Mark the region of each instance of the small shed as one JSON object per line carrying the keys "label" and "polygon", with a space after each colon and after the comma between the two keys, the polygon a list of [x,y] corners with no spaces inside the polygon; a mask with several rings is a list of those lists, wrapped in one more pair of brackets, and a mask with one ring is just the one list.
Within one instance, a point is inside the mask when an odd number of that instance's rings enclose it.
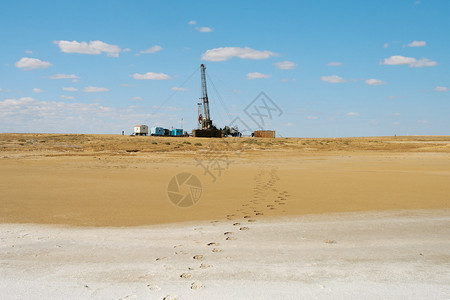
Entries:
{"label": "small shed", "polygon": [[254,131],[253,135],[254,137],[269,138],[275,138],[275,131],[269,130],[256,130],[258,131]]}
{"label": "small shed", "polygon": [[134,127],[134,131],[135,135],[141,135],[146,136],[148,133],[148,126],[146,125],[137,125]]}
{"label": "small shed", "polygon": [[171,136],[183,136],[183,130],[181,129],[172,129],[171,134]]}
{"label": "small shed", "polygon": [[165,130],[164,132],[164,128],[160,127],[152,127],[151,130],[151,135],[154,136],[164,136]]}

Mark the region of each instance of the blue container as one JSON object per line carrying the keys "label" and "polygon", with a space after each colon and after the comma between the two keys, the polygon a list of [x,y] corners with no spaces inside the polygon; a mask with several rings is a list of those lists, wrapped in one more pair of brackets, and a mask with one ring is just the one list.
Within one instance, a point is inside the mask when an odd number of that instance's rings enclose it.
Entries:
{"label": "blue container", "polygon": [[163,136],[164,134],[164,128],[160,127],[152,127],[151,130],[151,135],[154,136]]}
{"label": "blue container", "polygon": [[181,129],[172,129],[171,134],[171,136],[183,136],[183,130]]}

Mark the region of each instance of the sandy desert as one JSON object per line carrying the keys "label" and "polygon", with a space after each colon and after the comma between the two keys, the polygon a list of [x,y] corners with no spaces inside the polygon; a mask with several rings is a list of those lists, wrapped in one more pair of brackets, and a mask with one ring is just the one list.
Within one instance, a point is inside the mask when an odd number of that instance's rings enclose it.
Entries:
{"label": "sandy desert", "polygon": [[63,298],[86,299],[341,299],[355,298],[376,299],[445,299],[450,293],[450,136],[432,136],[341,138],[231,138],[217,139],[59,134],[0,134],[1,262],[0,292],[3,299]]}

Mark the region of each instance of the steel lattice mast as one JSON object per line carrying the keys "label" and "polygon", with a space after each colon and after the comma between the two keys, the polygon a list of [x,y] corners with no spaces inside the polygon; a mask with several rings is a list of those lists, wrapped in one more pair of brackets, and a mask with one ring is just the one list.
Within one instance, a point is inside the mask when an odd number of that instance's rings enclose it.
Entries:
{"label": "steel lattice mast", "polygon": [[207,92],[206,77],[205,73],[206,67],[202,63],[200,67],[201,71],[202,92],[202,101],[204,109],[204,122],[202,122],[202,128],[209,128],[211,124],[210,111],[209,106],[209,102]]}

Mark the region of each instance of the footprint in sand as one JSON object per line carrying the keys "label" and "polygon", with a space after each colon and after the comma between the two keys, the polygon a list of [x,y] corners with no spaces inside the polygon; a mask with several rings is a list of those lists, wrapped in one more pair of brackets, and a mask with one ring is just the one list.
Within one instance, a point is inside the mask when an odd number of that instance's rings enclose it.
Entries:
{"label": "footprint in sand", "polygon": [[236,240],[236,238],[231,236],[229,236],[225,239],[228,240]]}
{"label": "footprint in sand", "polygon": [[219,253],[217,252],[222,252],[222,249],[218,248],[214,248],[213,250],[212,248],[212,252]]}
{"label": "footprint in sand", "polygon": [[167,257],[159,257],[161,258],[157,258],[154,260],[159,261],[167,259]]}
{"label": "footprint in sand", "polygon": [[285,205],[285,203],[278,203],[278,205]]}
{"label": "footprint in sand", "polygon": [[273,207],[275,205],[267,205],[267,207]]}
{"label": "footprint in sand", "polygon": [[160,287],[154,284],[149,284],[146,286],[150,289],[148,290],[155,291],[160,291],[161,289]]}
{"label": "footprint in sand", "polygon": [[218,245],[218,244],[214,242],[211,242],[206,245],[208,246],[214,246]]}
{"label": "footprint in sand", "polygon": [[244,218],[247,218],[245,219],[252,217],[248,215],[244,216]]}
{"label": "footprint in sand", "polygon": [[249,219],[248,222],[255,222],[257,221],[253,219]]}
{"label": "footprint in sand", "polygon": [[180,275],[180,279],[181,278],[187,279],[192,278],[192,274],[188,273],[183,273]]}
{"label": "footprint in sand", "polygon": [[240,228],[238,229],[240,230],[249,230],[249,227],[242,227]]}
{"label": "footprint in sand", "polygon": [[[227,236],[234,234],[231,232],[225,232],[224,235]],[[236,222],[235,224],[237,224]]]}
{"label": "footprint in sand", "polygon": [[164,297],[163,300],[177,300],[177,297],[172,295],[168,295]]}
{"label": "footprint in sand", "polygon": [[233,226],[239,226],[241,224],[239,223],[233,223]]}
{"label": "footprint in sand", "polygon": [[192,259],[197,260],[202,260],[204,256],[202,255],[196,255],[192,257],[194,258]]}
{"label": "footprint in sand", "polygon": [[263,215],[263,213],[257,212],[256,215]]}
{"label": "footprint in sand", "polygon": [[277,208],[273,207],[268,208],[271,210],[275,210]]}
{"label": "footprint in sand", "polygon": [[196,290],[203,288],[203,284],[200,282],[193,282],[191,285],[191,289]]}
{"label": "footprint in sand", "polygon": [[210,264],[203,264],[203,262],[200,266],[201,269],[204,269],[212,267]]}

